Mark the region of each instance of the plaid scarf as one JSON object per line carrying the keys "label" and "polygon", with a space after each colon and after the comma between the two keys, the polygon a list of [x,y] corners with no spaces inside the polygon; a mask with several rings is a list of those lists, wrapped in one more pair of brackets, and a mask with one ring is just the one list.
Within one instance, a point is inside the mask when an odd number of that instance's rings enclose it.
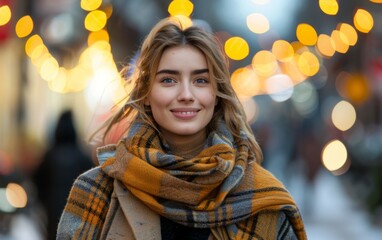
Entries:
{"label": "plaid scarf", "polygon": [[295,235],[299,239],[306,239],[304,227],[297,206],[284,186],[272,175],[253,160],[253,154],[248,148],[245,135],[236,143],[224,123],[220,123],[217,130],[210,133],[207,139],[205,148],[198,155],[191,159],[187,159],[171,154],[171,149],[151,126],[141,121],[137,121],[131,127],[128,136],[117,145],[115,155],[107,159],[101,166],[102,170],[108,175],[122,182],[129,191],[155,212],[178,223],[195,228],[210,228],[214,237],[219,239],[273,239]]}

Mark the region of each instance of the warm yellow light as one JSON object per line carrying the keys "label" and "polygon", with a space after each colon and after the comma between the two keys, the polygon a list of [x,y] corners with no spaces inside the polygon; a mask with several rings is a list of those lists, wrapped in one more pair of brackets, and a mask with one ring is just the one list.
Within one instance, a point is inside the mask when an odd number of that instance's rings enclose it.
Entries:
{"label": "warm yellow light", "polygon": [[252,67],[254,68],[255,72],[261,76],[266,77],[270,76],[276,72],[278,65],[275,55],[271,52],[266,50],[263,50],[256,53],[252,60]]}
{"label": "warm yellow light", "polygon": [[55,92],[63,94],[68,92],[66,87],[68,80],[68,76],[67,78],[68,72],[65,68],[61,67],[60,67],[57,74],[54,79],[48,82],[48,88],[54,92]]}
{"label": "warm yellow light", "polygon": [[340,95],[345,98],[348,99],[353,103],[358,104],[362,104],[369,98],[370,94],[370,88],[368,79],[362,74],[357,73],[353,74],[350,74],[346,72],[341,72],[336,78],[336,88]]}
{"label": "warm yellow light", "polygon": [[297,26],[296,33],[297,39],[303,44],[307,46],[312,46],[316,44],[317,40],[317,33],[315,29],[310,25],[305,23],[302,23]]}
{"label": "warm yellow light", "polygon": [[24,208],[27,204],[28,199],[27,196],[26,192],[23,187],[18,184],[14,183],[9,183],[6,188],[6,196],[8,201],[13,207],[18,208]]}
{"label": "warm yellow light", "polygon": [[339,9],[339,6],[336,0],[319,0],[319,6],[321,10],[325,13],[329,15],[336,15]]}
{"label": "warm yellow light", "polygon": [[26,54],[30,57],[32,57],[32,54],[37,47],[43,45],[43,41],[39,35],[36,34],[28,38],[25,45],[25,50]]}
{"label": "warm yellow light", "polygon": [[68,71],[68,76],[67,83],[66,87],[68,92],[78,92],[83,90],[87,87],[89,76],[88,70],[87,72],[86,69],[80,66],[76,66]]}
{"label": "warm yellow light", "polygon": [[228,57],[234,60],[241,60],[248,56],[249,52],[249,46],[245,39],[244,39],[240,37],[231,37],[225,42],[224,49]]}
{"label": "warm yellow light", "polygon": [[55,78],[58,73],[59,65],[57,61],[54,57],[49,57],[42,62],[40,69],[40,75],[42,78],[43,79],[47,81],[50,81]]}
{"label": "warm yellow light", "polygon": [[335,127],[340,130],[342,131],[346,131],[351,128],[354,124],[356,120],[356,113],[355,108],[348,102],[343,100],[338,103],[335,106],[332,111],[332,121]]}
{"label": "warm yellow light", "polygon": [[345,165],[345,164],[347,160],[347,150],[345,146],[341,141],[337,140],[334,140],[330,142],[324,147],[322,154],[322,161],[325,167],[330,171],[334,171],[338,170]]}
{"label": "warm yellow light", "polygon": [[348,43],[350,46],[354,46],[356,43],[358,39],[358,36],[356,31],[353,26],[350,25],[346,23],[342,23],[337,26],[337,30],[338,30],[346,36]]}
{"label": "warm yellow light", "polygon": [[104,28],[107,22],[107,17],[104,11],[96,10],[95,11],[89,12],[86,17],[85,20],[84,24],[86,29],[90,31],[99,31],[103,28]]}
{"label": "warm yellow light", "polygon": [[357,29],[359,31],[365,33],[367,33],[373,28],[374,22],[372,15],[367,11],[363,9],[358,9],[355,14],[354,17],[353,22],[354,20],[354,25]]}
{"label": "warm yellow light", "polygon": [[15,31],[18,37],[21,38],[28,36],[32,31],[34,26],[32,18],[28,15],[26,15],[19,19],[17,23],[16,24]]}
{"label": "warm yellow light", "polygon": [[312,76],[316,74],[319,70],[320,66],[319,60],[317,58],[313,53],[307,51],[303,53],[298,57],[298,61],[297,63],[298,67],[303,74],[307,76]]}
{"label": "warm yellow light", "polygon": [[46,54],[49,54],[49,50],[47,48],[44,44],[39,44],[41,45],[38,45],[33,49],[31,53],[30,58],[32,61],[33,62],[40,58],[41,57]]}
{"label": "warm yellow light", "polygon": [[92,32],[89,34],[88,39],[88,46],[92,45],[93,44],[98,41],[104,41],[109,42],[109,35],[107,31],[103,29],[99,30],[101,31]]}
{"label": "warm yellow light", "polygon": [[317,45],[316,45],[318,52],[322,55],[326,57],[331,57],[334,55],[335,51],[333,40],[332,41],[331,37],[325,34],[320,34],[318,37]]}
{"label": "warm yellow light", "polygon": [[305,45],[298,41],[295,41],[291,43],[291,45],[293,48],[295,53],[297,54],[301,54],[306,51],[309,51],[309,48]]}
{"label": "warm yellow light", "polygon": [[102,2],[102,0],[81,0],[81,8],[87,11],[91,11],[95,10],[101,6]]}
{"label": "warm yellow light", "polygon": [[231,83],[233,88],[239,97],[249,97],[254,96],[259,94],[260,86],[259,78],[253,70],[253,69],[249,67],[245,67],[243,68],[239,68],[234,71],[231,76]]}
{"label": "warm yellow light", "polygon": [[111,52],[111,47],[109,43],[105,41],[97,41],[88,48],[83,51],[80,57],[79,62],[80,65],[96,70],[105,65],[105,63],[113,62],[113,60]]}
{"label": "warm yellow light", "polygon": [[2,26],[6,24],[10,21],[12,14],[10,9],[9,6],[5,5],[0,7],[0,26]]}
{"label": "warm yellow light", "polygon": [[193,7],[194,7],[192,2],[188,0],[174,0],[169,4],[168,11],[171,16],[181,15],[189,17],[192,13],[193,11]]}
{"label": "warm yellow light", "polygon": [[280,67],[283,73],[284,73],[289,76],[293,83],[296,84],[297,84],[305,80],[307,77],[306,75],[302,74],[297,64],[298,58],[299,60],[299,55],[295,55],[293,61],[282,63]]}
{"label": "warm yellow light", "polygon": [[[33,58],[31,58],[32,63],[36,68],[40,70],[41,65],[48,59],[52,57],[52,56],[49,52],[45,47],[44,48],[43,46],[41,51],[39,46],[38,49],[38,51],[36,49],[35,52],[40,52],[39,53],[40,55],[33,56]],[[35,55],[35,53],[32,54]]]}
{"label": "warm yellow light", "polygon": [[332,31],[331,38],[333,41],[335,50],[340,53],[344,53],[343,54],[347,52],[349,48],[349,43],[347,38],[345,34],[337,30],[333,30],[335,31]]}
{"label": "warm yellow light", "polygon": [[291,44],[288,42],[284,40],[278,40],[274,42],[272,48],[272,53],[275,55],[276,59],[282,62],[287,62],[292,60],[294,55],[294,50]]}
{"label": "warm yellow light", "polygon": [[371,2],[376,3],[382,3],[382,0],[370,0]]}
{"label": "warm yellow light", "polygon": [[268,31],[270,27],[269,20],[263,15],[258,13],[254,13],[247,16],[247,21],[246,19],[247,26],[250,30],[251,31],[255,33],[260,34],[264,33]]}

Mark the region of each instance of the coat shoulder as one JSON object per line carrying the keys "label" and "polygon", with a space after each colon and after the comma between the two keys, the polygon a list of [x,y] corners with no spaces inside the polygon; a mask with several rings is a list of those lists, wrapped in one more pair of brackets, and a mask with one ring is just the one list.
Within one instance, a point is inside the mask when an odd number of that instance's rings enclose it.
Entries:
{"label": "coat shoulder", "polygon": [[114,179],[104,173],[99,166],[82,173],[75,181],[70,192],[68,200],[60,220],[57,233],[57,236],[62,236],[62,239],[82,239],[84,233],[86,235],[86,239],[94,237],[99,235],[102,229],[109,207],[113,190],[113,183]]}

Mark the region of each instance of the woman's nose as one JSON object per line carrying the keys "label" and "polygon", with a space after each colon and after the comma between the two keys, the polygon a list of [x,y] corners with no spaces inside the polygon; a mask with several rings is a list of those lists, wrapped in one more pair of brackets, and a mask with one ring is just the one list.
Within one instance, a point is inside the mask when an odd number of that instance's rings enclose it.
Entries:
{"label": "woman's nose", "polygon": [[180,88],[178,98],[179,101],[194,101],[194,95],[192,89],[192,87],[190,83],[183,83]]}

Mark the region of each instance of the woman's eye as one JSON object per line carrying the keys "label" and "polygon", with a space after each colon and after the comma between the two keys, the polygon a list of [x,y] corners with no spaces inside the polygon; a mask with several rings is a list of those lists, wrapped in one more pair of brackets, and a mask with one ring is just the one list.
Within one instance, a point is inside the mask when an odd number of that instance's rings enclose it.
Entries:
{"label": "woman's eye", "polygon": [[207,79],[203,78],[199,78],[195,80],[195,83],[200,84],[205,84],[209,82]]}
{"label": "woman's eye", "polygon": [[161,82],[164,83],[173,83],[176,81],[174,79],[170,78],[164,78],[164,80],[163,78]]}

